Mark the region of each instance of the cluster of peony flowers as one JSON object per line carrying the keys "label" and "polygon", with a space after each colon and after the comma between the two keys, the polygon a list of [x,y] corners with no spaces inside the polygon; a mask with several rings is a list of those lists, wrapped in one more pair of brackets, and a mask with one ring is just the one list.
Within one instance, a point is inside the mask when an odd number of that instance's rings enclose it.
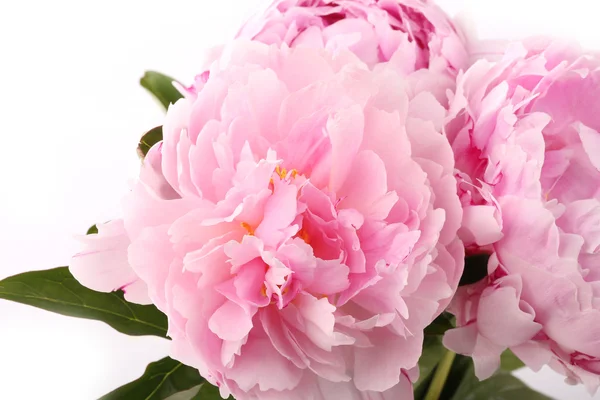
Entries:
{"label": "cluster of peony flowers", "polygon": [[[532,369],[547,365],[594,391],[600,383],[600,115],[595,107],[600,98],[600,59],[569,45],[539,39],[512,45],[494,61],[480,60],[469,66],[466,40],[448,17],[428,0],[279,0],[242,27],[237,38],[222,48],[209,67],[168,111],[163,126],[163,139],[147,152],[139,177],[124,200],[122,218],[98,225],[98,234],[82,238],[84,250],[72,259],[71,272],[82,284],[99,291],[124,290],[127,301],[156,305],[168,318],[173,357],[196,368],[226,396],[232,394],[238,400],[385,400],[412,399],[425,328],[446,309],[456,316],[457,328],[447,331],[443,342],[449,349],[473,357],[478,377],[487,378],[498,368],[501,354],[508,347]],[[488,276],[477,283],[458,288],[466,256],[489,254]]]}

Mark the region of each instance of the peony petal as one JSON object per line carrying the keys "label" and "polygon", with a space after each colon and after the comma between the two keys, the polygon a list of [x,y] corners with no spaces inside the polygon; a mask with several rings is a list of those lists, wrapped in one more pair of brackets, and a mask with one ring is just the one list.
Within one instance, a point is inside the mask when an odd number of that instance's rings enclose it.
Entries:
{"label": "peony petal", "polygon": [[476,206],[468,206],[463,209],[463,215],[461,233],[461,237],[468,243],[475,243],[480,246],[488,245],[499,241],[503,236],[500,226],[496,217],[497,209],[492,206],[474,205]]}
{"label": "peony petal", "polygon": [[480,301],[477,318],[479,329],[481,334],[495,343],[508,347],[516,346],[530,340],[543,327],[538,323],[534,322],[535,315],[528,313],[520,303],[519,295],[520,289],[520,280],[518,276],[502,278],[497,283],[501,287],[485,289]]}
{"label": "peony petal", "polygon": [[344,200],[339,204],[346,208],[353,208],[365,215],[369,215],[377,210],[373,208],[372,204],[387,194],[387,175],[385,167],[381,159],[374,152],[366,150],[359,153],[356,158],[348,178],[337,195]]}
{"label": "peony petal", "polygon": [[348,277],[349,273],[349,268],[345,265],[336,260],[322,260],[318,259],[314,275],[313,281],[309,287],[312,293],[326,295],[330,295],[344,291],[350,285]]}
{"label": "peony petal", "polygon": [[364,119],[362,111],[358,104],[354,106],[338,111],[328,119],[326,129],[329,135],[332,145],[331,167],[332,167],[329,184],[330,189],[336,193],[342,186],[351,170],[352,162],[358,151],[361,145],[364,126]]}
{"label": "peony petal", "polygon": [[208,321],[209,327],[213,333],[214,333],[220,338],[227,341],[238,341],[243,339],[251,330],[253,325],[252,320],[252,316],[247,314],[242,308],[233,302],[227,301],[218,309],[215,312]]}
{"label": "peony petal", "polygon": [[600,133],[597,131],[586,126],[581,124],[578,128],[580,138],[584,149],[590,161],[597,170],[600,171]]}
{"label": "peony petal", "polygon": [[127,251],[130,241],[124,227],[123,220],[116,220],[103,224],[97,224],[98,234],[84,236],[80,239],[84,244],[84,251],[74,256],[69,269],[75,278],[83,285],[94,290],[102,292],[109,292],[121,289],[125,292],[126,300],[141,304],[149,304],[148,289],[145,283],[140,280],[128,262]]}
{"label": "peony petal", "polygon": [[250,339],[242,350],[244,357],[240,357],[235,363],[229,374],[236,382],[242,390],[247,392],[256,385],[262,391],[273,389],[278,391],[294,389],[301,380],[303,375],[302,371],[294,367],[292,363],[277,353],[275,349],[270,344],[268,339],[261,338],[259,339]]}
{"label": "peony petal", "polygon": [[[422,333],[417,336],[405,339],[383,331],[378,331],[378,333],[373,333],[370,337],[375,347],[363,349],[358,347],[355,351],[355,373],[354,382],[357,388],[362,391],[366,391],[370,390],[378,392],[384,392],[399,384],[402,379],[401,368],[411,368],[415,366],[420,356],[422,343]],[[398,357],[397,354],[403,354],[403,357]],[[380,343],[387,343],[382,347]]]}

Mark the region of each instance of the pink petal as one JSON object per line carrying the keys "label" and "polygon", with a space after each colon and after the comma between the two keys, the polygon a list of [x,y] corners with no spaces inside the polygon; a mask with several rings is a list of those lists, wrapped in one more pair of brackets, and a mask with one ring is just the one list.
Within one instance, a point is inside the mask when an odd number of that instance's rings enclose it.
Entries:
{"label": "pink petal", "polygon": [[362,140],[364,125],[364,117],[361,108],[357,105],[338,111],[328,119],[326,128],[330,138],[332,146],[331,167],[332,167],[329,186],[332,191],[337,192],[342,186],[351,170],[352,162],[360,147]]}
{"label": "pink petal", "polygon": [[503,236],[500,226],[496,217],[497,209],[493,206],[476,205],[474,206],[468,206],[463,209],[462,230],[461,238],[462,236],[466,242],[473,242],[480,246],[483,246],[494,243],[501,239]]}
{"label": "pink petal", "polygon": [[[507,285],[496,288],[489,288],[484,291],[480,300],[477,319],[479,328],[481,334],[489,339],[493,342],[508,347],[519,345],[531,339],[543,327],[538,323],[534,322],[535,315],[530,314],[531,311],[520,304],[519,294],[517,290],[514,286],[510,286],[509,277],[503,279],[498,285]],[[516,280],[515,286],[520,286],[520,280],[515,276],[513,280]]]}
{"label": "pink petal", "polygon": [[372,208],[372,204],[379,200],[387,194],[387,174],[386,169],[381,159],[374,152],[367,150],[359,153],[356,158],[349,176],[340,190],[338,196],[343,199],[339,204],[344,208],[353,208],[365,215],[369,215],[377,210]]}
{"label": "pink petal", "polygon": [[[357,388],[362,391],[366,391],[370,390],[378,392],[383,392],[392,388],[400,383],[402,379],[402,374],[401,369],[406,368],[411,368],[416,365],[421,353],[422,343],[422,334],[406,339],[381,330],[369,335],[375,347],[363,349],[358,347],[355,351],[355,358],[354,371],[355,373],[354,382]],[[402,357],[397,356],[402,353]],[[383,342],[386,346],[382,346]]]}
{"label": "pink petal", "polygon": [[252,316],[247,314],[241,307],[234,303],[227,300],[211,317],[208,322],[210,330],[214,333],[221,339],[229,341],[238,341],[244,338],[249,333],[253,326],[252,320]]}
{"label": "pink petal", "polygon": [[600,170],[600,133],[582,124],[578,128],[580,138],[582,142],[583,147],[590,161],[599,172]]}
{"label": "pink petal", "polygon": [[122,220],[116,220],[103,224],[97,224],[98,234],[84,236],[80,239],[84,244],[84,251],[74,256],[69,269],[75,278],[83,285],[94,290],[102,292],[109,292],[123,289],[128,300],[140,304],[149,304],[148,289],[145,283],[140,280],[128,262],[127,250],[130,242]]}
{"label": "pink petal", "polygon": [[262,391],[273,389],[278,391],[294,389],[302,378],[303,372],[294,367],[292,363],[278,353],[266,338],[257,338],[249,340],[242,350],[244,357],[240,357],[235,363],[229,374],[230,378],[235,380],[241,390],[248,391],[256,385]]}

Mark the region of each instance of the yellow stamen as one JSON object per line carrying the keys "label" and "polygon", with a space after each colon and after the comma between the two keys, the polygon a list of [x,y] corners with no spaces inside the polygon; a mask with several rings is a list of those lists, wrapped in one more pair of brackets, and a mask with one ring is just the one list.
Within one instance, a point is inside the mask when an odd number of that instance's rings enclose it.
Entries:
{"label": "yellow stamen", "polygon": [[307,232],[303,229],[299,231],[297,235],[304,241],[308,244],[310,244],[310,237]]}
{"label": "yellow stamen", "polygon": [[267,297],[266,289],[266,285],[264,283],[261,288],[261,291],[260,292],[263,297]]}
{"label": "yellow stamen", "polygon": [[239,225],[241,225],[241,227],[245,229],[248,233],[248,235],[253,236],[254,234],[254,230],[251,226],[251,225],[246,222],[243,222]]}
{"label": "yellow stamen", "polygon": [[287,175],[287,170],[284,168],[282,168],[278,165],[277,164],[275,171],[280,178],[281,179],[285,179]]}
{"label": "yellow stamen", "polygon": [[289,172],[291,172],[291,176],[292,178],[296,178],[297,174],[298,176],[298,171],[295,169],[293,169]]}

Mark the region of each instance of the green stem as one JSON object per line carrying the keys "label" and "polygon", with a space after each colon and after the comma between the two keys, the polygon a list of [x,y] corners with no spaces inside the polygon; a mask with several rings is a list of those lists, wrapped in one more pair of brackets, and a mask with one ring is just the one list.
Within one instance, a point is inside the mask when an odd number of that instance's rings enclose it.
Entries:
{"label": "green stem", "polygon": [[446,353],[436,368],[435,373],[424,400],[439,400],[441,394],[443,389],[455,357],[457,355],[451,351],[447,351]]}

